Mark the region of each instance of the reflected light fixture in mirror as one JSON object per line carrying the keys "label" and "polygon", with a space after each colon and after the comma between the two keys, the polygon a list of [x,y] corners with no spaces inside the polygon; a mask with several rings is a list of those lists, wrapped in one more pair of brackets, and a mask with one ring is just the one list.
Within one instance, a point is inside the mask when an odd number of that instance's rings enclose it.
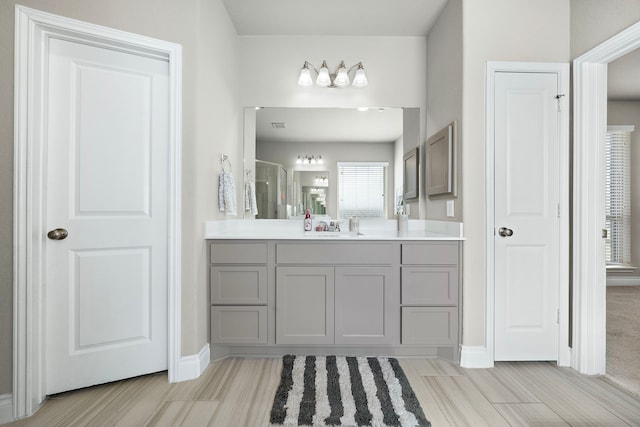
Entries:
{"label": "reflected light fixture in mirror", "polygon": [[[315,84],[320,87],[339,88],[343,88],[350,85],[357,88],[367,87],[368,81],[362,62],[356,64],[348,69],[342,60],[334,73],[331,73],[324,59],[319,71],[309,62],[305,61],[299,75],[298,84],[303,87],[308,87],[313,85],[313,79],[311,74],[311,70],[315,71],[316,77]],[[353,82],[351,82],[349,75],[354,69],[356,70],[354,75]]]}
{"label": "reflected light fixture in mirror", "polygon": [[321,155],[298,155],[296,160],[296,164],[301,165],[322,165],[324,162]]}

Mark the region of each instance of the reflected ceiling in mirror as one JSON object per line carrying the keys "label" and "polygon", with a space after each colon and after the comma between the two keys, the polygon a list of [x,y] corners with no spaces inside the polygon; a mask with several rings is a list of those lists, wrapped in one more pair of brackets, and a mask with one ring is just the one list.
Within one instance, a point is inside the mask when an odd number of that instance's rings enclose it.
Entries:
{"label": "reflected ceiling in mirror", "polygon": [[354,143],[360,142],[373,143],[391,143],[398,139],[403,133],[403,108],[369,108],[365,109],[345,108],[261,108],[256,113],[256,142],[296,142],[319,143],[333,142]]}

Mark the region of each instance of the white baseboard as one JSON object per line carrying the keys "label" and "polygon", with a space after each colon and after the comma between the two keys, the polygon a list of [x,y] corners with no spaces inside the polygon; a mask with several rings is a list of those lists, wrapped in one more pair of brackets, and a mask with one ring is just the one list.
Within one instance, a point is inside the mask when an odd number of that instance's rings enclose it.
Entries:
{"label": "white baseboard", "polygon": [[493,360],[490,359],[488,351],[486,347],[482,346],[464,346],[463,344],[461,352],[460,366],[464,368],[492,368],[494,364]]}
{"label": "white baseboard", "polygon": [[0,396],[0,424],[8,423],[14,421],[13,414],[13,403],[12,394],[4,394]]}
{"label": "white baseboard", "polygon": [[608,276],[606,280],[606,286],[640,286],[640,276]]}
{"label": "white baseboard", "polygon": [[198,378],[204,371],[210,363],[210,346],[207,342],[197,355],[182,356],[179,362],[178,373],[176,377],[176,382],[186,381]]}

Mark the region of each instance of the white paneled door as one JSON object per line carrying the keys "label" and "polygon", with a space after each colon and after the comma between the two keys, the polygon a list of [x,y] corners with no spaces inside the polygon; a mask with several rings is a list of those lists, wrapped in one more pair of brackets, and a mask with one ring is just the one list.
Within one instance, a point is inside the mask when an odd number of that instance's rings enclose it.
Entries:
{"label": "white paneled door", "polygon": [[558,360],[559,249],[559,194],[560,114],[558,105],[559,76],[555,73],[511,72],[497,72],[495,78],[495,354],[495,360]]}
{"label": "white paneled door", "polygon": [[168,161],[169,65],[167,60],[131,52],[58,39],[51,39],[49,59],[47,114],[46,222],[47,226],[45,287],[46,311],[46,393],[50,394],[167,369]]}

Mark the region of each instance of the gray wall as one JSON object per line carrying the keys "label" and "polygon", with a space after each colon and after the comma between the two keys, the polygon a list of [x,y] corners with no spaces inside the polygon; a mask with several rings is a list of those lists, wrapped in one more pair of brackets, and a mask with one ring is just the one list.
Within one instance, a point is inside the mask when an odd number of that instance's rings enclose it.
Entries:
{"label": "gray wall", "polygon": [[[631,125],[635,126],[635,130],[631,135],[631,199],[632,203],[631,210],[631,264],[640,268],[640,101],[609,101],[607,107],[608,121],[608,125]],[[607,275],[626,276],[636,276],[640,281],[640,269],[632,273],[614,273],[608,272]]]}
{"label": "gray wall", "polygon": [[[449,0],[435,25],[431,30],[427,38],[427,114],[426,118],[427,138],[454,121],[458,120],[457,133],[457,175],[455,179],[457,183],[457,197],[452,197],[433,199],[427,199],[423,186],[422,195],[426,204],[426,219],[462,221],[462,211],[463,189],[461,184],[462,168],[460,151],[462,147],[461,123],[463,106],[462,76],[463,66],[462,14],[463,10],[462,0]],[[447,199],[454,199],[454,218],[446,217],[446,203]],[[423,153],[427,152],[423,143]]]}
{"label": "gray wall", "polygon": [[640,20],[640,0],[571,0],[570,4],[571,10],[571,58],[574,59],[628,27]]}
{"label": "gray wall", "polygon": [[[205,220],[220,218],[211,191],[211,183],[215,181],[218,154],[223,151],[231,157],[234,171],[242,171],[242,144],[238,142],[241,122],[238,104],[238,82],[237,35],[220,0],[192,0],[170,1],[140,0],[19,0],[21,5],[64,16],[173,42],[183,45],[183,186],[182,355],[196,354],[208,340],[207,333],[206,277],[205,246],[202,238]],[[12,392],[12,301],[13,153],[13,122],[14,12],[15,0],[1,0],[0,5],[0,116],[0,201],[0,238],[3,243],[0,247],[0,395]]]}

